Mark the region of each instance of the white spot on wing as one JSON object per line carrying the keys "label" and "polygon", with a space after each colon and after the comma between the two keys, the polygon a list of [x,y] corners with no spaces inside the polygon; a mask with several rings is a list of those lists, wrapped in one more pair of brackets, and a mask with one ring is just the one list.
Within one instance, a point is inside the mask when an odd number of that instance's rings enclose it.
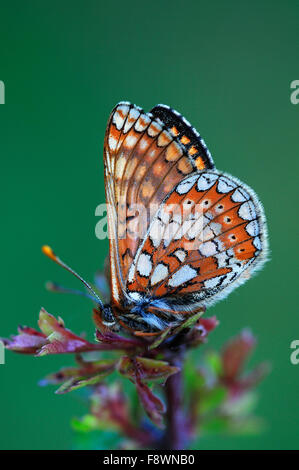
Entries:
{"label": "white spot on wing", "polygon": [[262,245],[259,237],[255,237],[253,241],[254,246],[259,250],[263,249],[262,248]]}
{"label": "white spot on wing", "polygon": [[236,183],[235,183],[227,177],[221,176],[219,179],[217,187],[217,191],[221,193],[227,193],[237,187]]}
{"label": "white spot on wing", "polygon": [[155,267],[155,268],[153,273],[151,277],[151,285],[154,285],[158,283],[167,277],[168,273],[168,267],[165,265],[161,263]]}
{"label": "white spot on wing", "polygon": [[227,266],[229,261],[229,258],[226,252],[223,252],[216,255],[215,256],[216,260],[217,259],[218,268],[223,268]]}
{"label": "white spot on wing", "polygon": [[154,137],[159,133],[162,131],[162,127],[156,122],[155,122],[149,126],[147,132],[150,137]]}
{"label": "white spot on wing", "polygon": [[122,126],[123,126],[124,122],[129,110],[129,106],[125,105],[120,105],[122,106],[118,106],[114,114],[113,118],[113,122],[118,130],[121,130]]}
{"label": "white spot on wing", "polygon": [[210,225],[210,226],[213,231],[215,235],[220,235],[222,232],[222,225],[219,223],[215,222],[211,222]]}
{"label": "white spot on wing", "polygon": [[135,268],[135,264],[133,263],[130,268],[128,274],[128,280],[129,282],[133,282],[134,278]]}
{"label": "white spot on wing", "polygon": [[138,132],[143,132],[146,128],[150,122],[150,121],[149,117],[144,114],[142,114],[136,122],[135,126],[135,130]]}
{"label": "white spot on wing", "polygon": [[254,205],[252,202],[253,201],[247,201],[241,205],[238,211],[238,214],[242,219],[247,220],[251,220],[256,218],[256,213]]}
{"label": "white spot on wing", "polygon": [[189,265],[184,265],[186,266],[181,267],[178,271],[173,274],[168,283],[170,287],[176,287],[187,282],[197,276],[197,271]]}
{"label": "white spot on wing", "polygon": [[135,145],[137,141],[137,137],[135,136],[129,136],[125,139],[124,143],[125,147],[126,147],[130,149],[132,149]]}
{"label": "white spot on wing", "polygon": [[202,255],[206,257],[212,256],[216,254],[217,252],[216,246],[214,242],[210,241],[202,244],[199,250]]}
{"label": "white spot on wing", "polygon": [[250,222],[246,225],[246,230],[249,235],[253,236],[257,236],[259,233],[259,225],[257,221],[258,220],[254,220]]}
{"label": "white spot on wing", "polygon": [[147,278],[150,274],[152,269],[152,264],[150,255],[145,253],[142,253],[138,259],[137,268],[138,273],[142,276],[146,276]]}
{"label": "white spot on wing", "polygon": [[169,133],[167,131],[163,131],[158,137],[158,141],[157,142],[158,146],[162,147],[168,145],[171,141],[172,140]]}
{"label": "white spot on wing", "polygon": [[138,118],[140,114],[138,110],[136,108],[132,108],[130,111],[124,127],[123,132],[126,133],[130,130],[133,125]]}
{"label": "white spot on wing", "polygon": [[231,199],[235,202],[244,202],[250,199],[250,197],[244,189],[240,188],[239,188],[235,190],[231,197]]}
{"label": "white spot on wing", "polygon": [[116,149],[117,141],[114,137],[110,135],[109,138],[109,147],[113,152]]}
{"label": "white spot on wing", "polygon": [[220,281],[226,277],[226,275],[220,275],[222,276],[217,276],[213,278],[209,279],[204,282],[204,287],[207,288],[211,288],[211,289],[217,286]]}
{"label": "white spot on wing", "polygon": [[178,250],[175,251],[174,254],[179,260],[179,261],[183,262],[185,260],[186,256],[186,252],[183,250],[178,249]]}
{"label": "white spot on wing", "polygon": [[176,187],[176,192],[181,195],[184,194],[185,194],[191,189],[195,182],[198,178],[198,175],[194,175],[192,176],[187,178],[178,184],[177,189]]}
{"label": "white spot on wing", "polygon": [[106,175],[108,172],[108,174],[110,173],[111,175],[111,169],[112,171],[111,164],[111,160],[110,158],[109,153],[106,148],[106,165],[107,163]]}
{"label": "white spot on wing", "polygon": [[198,178],[197,187],[198,191],[205,191],[209,189],[214,185],[218,178],[218,175],[209,173],[204,173]]}
{"label": "white spot on wing", "polygon": [[124,169],[127,161],[124,155],[122,153],[121,155],[117,161],[116,166],[116,177],[121,178],[123,174]]}
{"label": "white spot on wing", "polygon": [[139,146],[140,150],[145,150],[149,145],[148,141],[147,140],[142,138],[139,143]]}
{"label": "white spot on wing", "polygon": [[156,248],[160,245],[161,239],[163,235],[164,229],[165,228],[163,223],[158,219],[155,219],[151,227],[149,236],[155,248]]}

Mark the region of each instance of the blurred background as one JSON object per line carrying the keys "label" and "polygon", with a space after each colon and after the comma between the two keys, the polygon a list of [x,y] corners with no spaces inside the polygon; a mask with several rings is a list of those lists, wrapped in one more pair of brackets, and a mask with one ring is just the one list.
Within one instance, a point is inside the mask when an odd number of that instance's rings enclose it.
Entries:
{"label": "blurred background", "polygon": [[[68,326],[78,333],[84,330],[92,338],[91,305],[88,300],[48,293],[44,288],[45,281],[50,279],[78,288],[77,281],[41,254],[40,246],[47,242],[73,267],[91,281],[96,270],[102,268],[109,241],[99,241],[95,235],[95,209],[104,199],[102,148],[106,122],[112,108],[120,100],[132,101],[147,110],[161,102],[176,108],[200,131],[211,151],[217,167],[238,177],[254,188],[264,205],[269,227],[271,259],[262,272],[210,310],[209,314],[217,315],[221,323],[205,348],[218,348],[230,337],[245,327],[250,327],[259,340],[251,364],[267,359],[272,365],[272,372],[259,388],[260,399],[256,413],[266,421],[265,432],[256,436],[203,436],[198,446],[203,449],[281,449],[298,448],[299,393],[299,367],[290,363],[290,342],[299,338],[299,320],[296,296],[298,269],[296,255],[298,164],[299,105],[292,104],[290,83],[299,78],[298,61],[299,3],[295,0],[279,1],[176,1],[129,2],[79,1],[23,1],[0,2],[0,78],[5,84],[5,105],[0,106],[1,203],[1,302],[0,337],[15,333],[18,324],[35,326],[41,305],[51,313],[62,316]],[[71,357],[26,357],[6,352],[6,365],[0,365],[0,449],[68,449],[75,445],[69,420],[86,412],[86,406],[81,396],[76,394],[56,396],[53,388],[39,388],[36,382],[47,374],[73,362]]]}

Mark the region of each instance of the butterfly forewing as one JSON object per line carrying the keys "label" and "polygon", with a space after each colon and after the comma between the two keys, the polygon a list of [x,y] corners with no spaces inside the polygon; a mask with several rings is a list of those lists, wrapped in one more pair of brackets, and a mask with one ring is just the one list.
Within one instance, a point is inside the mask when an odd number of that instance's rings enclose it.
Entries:
{"label": "butterfly forewing", "polygon": [[160,112],[161,105],[152,109],[153,113],[145,113],[140,107],[124,102],[116,106],[112,112],[108,122],[104,145],[105,179],[110,246],[110,257],[112,285],[112,300],[120,305],[126,292],[128,272],[133,262],[137,252],[159,207],[166,197],[181,180],[198,169],[213,168],[213,161],[202,140],[193,128],[177,113],[166,107]]}
{"label": "butterfly forewing", "polygon": [[210,169],[214,168],[212,157],[204,141],[194,127],[181,115],[176,111],[165,105],[160,104],[151,109],[151,113],[157,118],[163,121],[173,136],[177,138],[184,147],[188,155],[193,159],[196,169],[199,171],[206,169]]}

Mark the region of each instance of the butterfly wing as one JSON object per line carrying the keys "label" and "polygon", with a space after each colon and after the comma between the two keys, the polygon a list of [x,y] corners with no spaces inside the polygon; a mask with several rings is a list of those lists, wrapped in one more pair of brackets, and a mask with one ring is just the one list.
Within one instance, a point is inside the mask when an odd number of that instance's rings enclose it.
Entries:
{"label": "butterfly wing", "polygon": [[177,137],[177,138],[184,147],[186,151],[193,161],[197,170],[200,171],[204,169],[210,169],[214,168],[214,165],[212,157],[203,139],[194,127],[180,114],[166,105],[160,104],[151,109],[153,116],[159,119],[163,122],[173,135]]}
{"label": "butterfly wing", "polygon": [[183,178],[199,170],[214,168],[211,155],[196,130],[176,112],[166,106],[158,105],[150,113],[146,113],[140,108],[125,101],[117,105],[112,112],[108,122],[105,138],[104,147],[105,181],[110,248],[111,283],[112,299],[113,303],[121,305],[126,294],[128,271],[147,232],[152,220],[164,199]]}
{"label": "butterfly wing", "polygon": [[[225,296],[249,277],[251,273],[262,266],[266,259],[267,247],[265,220],[261,204],[252,189],[233,177],[214,170],[195,173],[181,181],[168,196],[151,223],[144,241],[137,253],[129,272],[127,289],[134,295],[145,292],[150,298],[163,300],[166,310],[174,314],[192,312]],[[149,311],[162,316],[161,303],[154,304]]]}

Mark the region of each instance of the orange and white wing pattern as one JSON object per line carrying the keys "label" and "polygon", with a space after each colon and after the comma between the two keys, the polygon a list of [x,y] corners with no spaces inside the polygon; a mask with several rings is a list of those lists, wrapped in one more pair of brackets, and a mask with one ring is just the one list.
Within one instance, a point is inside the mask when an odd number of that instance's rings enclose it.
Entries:
{"label": "orange and white wing pattern", "polygon": [[[121,306],[127,294],[127,281],[129,269],[156,213],[162,203],[175,186],[187,176],[195,172],[214,168],[213,160],[203,140],[197,132],[179,113],[164,105],[159,105],[153,108],[150,113],[145,113],[141,108],[126,102],[121,102],[115,107],[110,116],[107,127],[104,146],[105,180],[110,249],[112,303]],[[142,216],[139,212],[146,209]]]}
{"label": "orange and white wing pattern", "polygon": [[195,173],[183,179],[168,196],[151,223],[146,236],[136,255],[128,274],[127,287],[133,298],[146,294],[150,299],[157,299],[148,307],[148,311],[162,319],[169,314],[176,315],[193,312],[224,297],[240,284],[246,281],[254,271],[262,267],[267,257],[267,239],[265,221],[262,205],[253,190],[237,179],[214,169]]}

